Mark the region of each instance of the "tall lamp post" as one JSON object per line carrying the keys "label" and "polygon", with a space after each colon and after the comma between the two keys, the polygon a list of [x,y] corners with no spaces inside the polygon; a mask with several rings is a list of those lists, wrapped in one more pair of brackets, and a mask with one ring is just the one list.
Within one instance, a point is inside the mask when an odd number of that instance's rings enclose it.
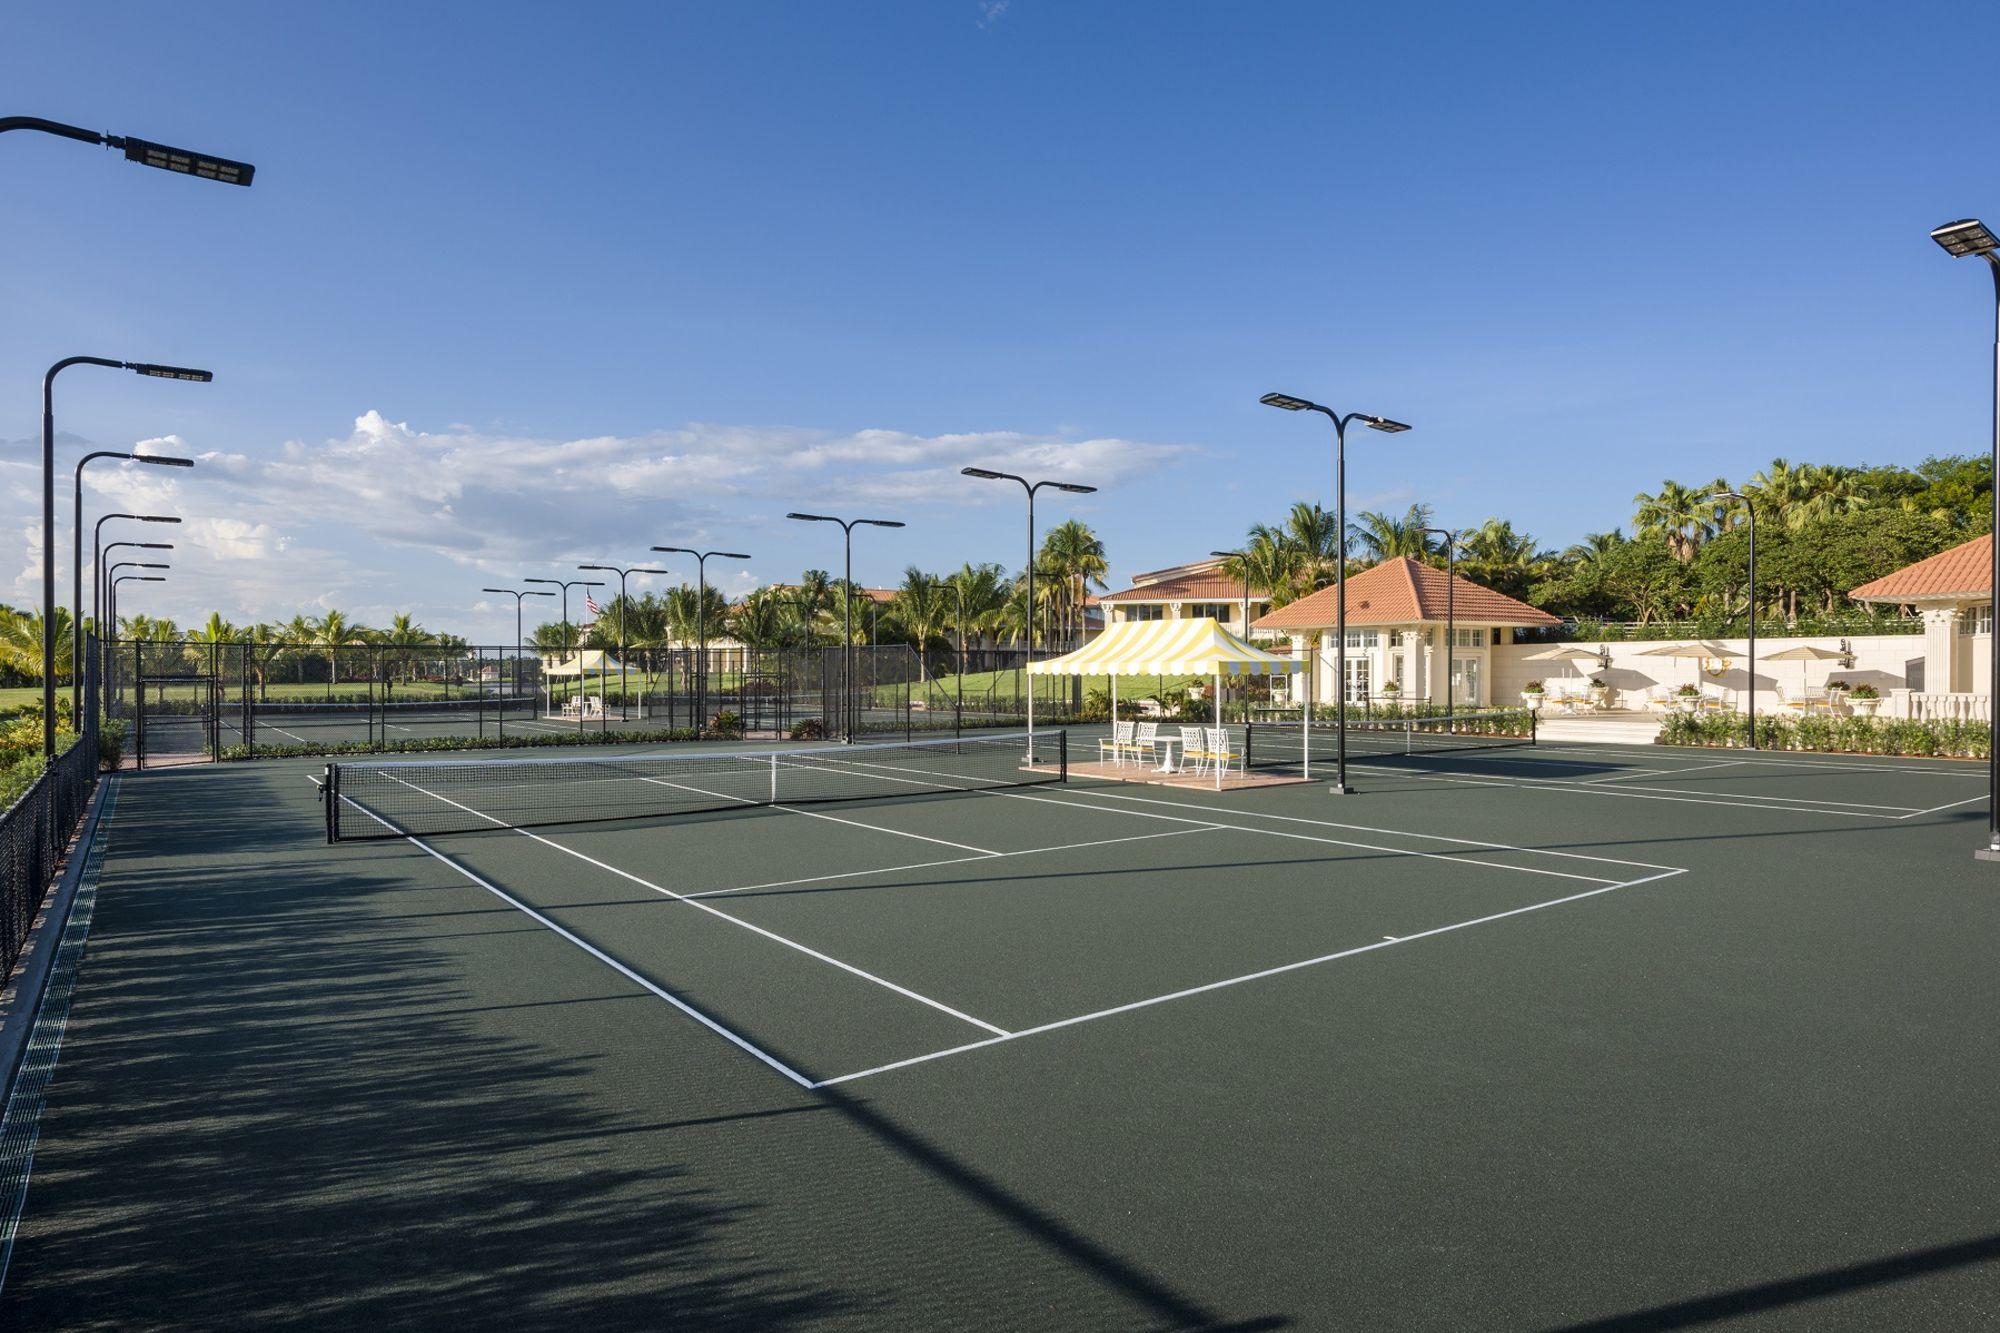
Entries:
{"label": "tall lamp post", "polygon": [[[179,524],[183,521],[177,516],[150,514],[113,513],[101,516],[93,527],[93,587],[92,620],[101,624],[106,623],[99,610],[108,607],[108,591],[104,577],[104,553],[120,545],[130,545],[148,549],[174,549],[170,543],[115,542],[107,545],[102,542],[102,529],[104,524],[114,519],[124,519],[143,522]],[[100,672],[100,708],[109,700],[109,669]],[[113,619],[109,624],[111,634],[108,639],[100,630],[100,651],[109,654],[108,643],[116,638],[116,623]]]}
{"label": "tall lamp post", "polygon": [[55,362],[45,374],[43,386],[42,445],[43,658],[44,758],[52,762],[55,756],[55,629],[53,612],[56,604],[53,546],[54,530],[54,445],[53,388],[56,375],[72,366],[87,365],[130,370],[145,376],[204,383],[214,379],[209,371],[77,355]]}
{"label": "tall lamp post", "polygon": [[667,546],[653,546],[655,552],[688,554],[697,557],[698,573],[697,601],[698,666],[696,686],[697,707],[702,715],[696,726],[705,725],[708,702],[707,680],[708,664],[706,649],[705,614],[706,601],[705,560],[711,557],[744,560],[753,558],[747,554],[714,550],[704,552],[692,549]]}
{"label": "tall lamp post", "polygon": [[1451,530],[1435,527],[1422,527],[1419,532],[1426,535],[1437,535],[1443,538],[1446,547],[1447,563],[1447,639],[1445,694],[1446,717],[1448,722],[1454,716],[1455,659],[1455,534]]}
{"label": "tall lamp post", "polygon": [[977,467],[961,468],[962,475],[987,480],[1011,480],[1023,486],[1027,499],[1027,546],[1025,619],[1026,629],[1026,654],[1022,671],[1027,694],[1027,760],[1034,763],[1034,697],[1033,680],[1027,669],[1033,662],[1035,609],[1034,592],[1034,571],[1036,554],[1035,531],[1035,498],[1038,491],[1045,487],[1073,494],[1095,494],[1097,487],[1051,480],[1030,481],[1021,476]]}
{"label": "tall lamp post", "polygon": [[19,130],[33,131],[123,151],[126,161],[219,182],[247,187],[252,184],[255,168],[250,164],[164,145],[135,137],[111,135],[38,117],[10,116],[0,118],[0,132]]}
{"label": "tall lamp post", "polygon": [[844,541],[843,613],[843,729],[847,743],[853,743],[854,725],[853,640],[852,623],[852,529],[857,526],[872,526],[884,528],[901,528],[906,526],[902,521],[873,519],[843,519],[833,516],[790,511],[786,516],[790,520],[834,523],[843,527]]}
{"label": "tall lamp post", "polygon": [[1262,395],[1259,401],[1265,405],[1291,411],[1316,411],[1326,416],[1333,424],[1336,434],[1336,505],[1337,509],[1336,614],[1337,725],[1336,742],[1337,767],[1336,780],[1330,790],[1336,794],[1349,794],[1353,790],[1346,780],[1346,710],[1348,687],[1346,676],[1346,620],[1345,569],[1347,546],[1345,515],[1345,430],[1350,423],[1357,420],[1372,429],[1386,433],[1401,433],[1411,429],[1408,425],[1384,417],[1358,413],[1340,414],[1327,407],[1299,397],[1273,392]]}
{"label": "tall lamp post", "polygon": [[621,720],[625,719],[623,709],[631,707],[625,660],[626,656],[626,629],[629,611],[626,588],[626,578],[631,573],[650,574],[664,574],[669,572],[661,569],[645,567],[623,568],[609,565],[593,564],[578,565],[579,571],[612,572],[619,574],[619,592],[618,637],[621,672],[620,676],[621,706]]}
{"label": "tall lamp post", "polygon": [[581,701],[583,685],[582,661],[580,637],[572,644],[567,604],[568,591],[572,587],[604,587],[603,581],[564,580],[545,578],[524,578],[523,582],[543,584],[559,588],[561,592],[561,616],[564,629],[564,648],[576,654],[578,667],[576,694],[579,703],[578,712],[579,729],[581,726]]}
{"label": "tall lamp post", "polygon": [[130,567],[157,569],[166,569],[167,565],[154,563],[138,564],[131,562],[125,562],[114,567],[113,574],[109,582],[108,605],[112,614],[116,616],[117,586],[127,581],[142,581],[161,582],[166,581],[163,575],[114,574],[116,569]]}
{"label": "tall lamp post", "polygon": [[516,602],[516,657],[514,661],[514,690],[517,697],[520,691],[520,672],[523,646],[522,599],[526,596],[555,596],[556,594],[540,589],[526,590],[490,588],[482,588],[483,592],[513,596]]}
{"label": "tall lamp post", "polygon": [[1712,503],[1734,502],[1742,505],[1748,520],[1748,668],[1747,713],[1748,729],[1747,748],[1757,750],[1756,723],[1756,668],[1757,658],[1756,635],[1756,520],[1754,507],[1746,496],[1736,492],[1724,490],[1709,497]]}
{"label": "tall lamp post", "polygon": [[[1981,257],[1988,263],[1995,286],[1995,331],[1993,383],[1993,433],[1992,456],[1996,469],[1996,477],[2000,477],[2000,240],[1982,221],[1966,219],[1942,225],[1931,232],[1932,240],[1954,257]],[[2000,862],[2000,628],[1989,629],[1989,816],[1988,845],[1974,852],[1977,859]],[[1990,626],[2000,627],[2000,526],[1994,527],[1992,567],[1989,572]],[[1992,500],[1993,520],[2000,525],[2000,482],[1996,482]]]}
{"label": "tall lamp post", "polygon": [[[130,460],[152,465],[188,468],[195,464],[192,459],[116,451],[92,451],[79,459],[74,470],[73,537],[72,695],[73,711],[81,709],[81,687],[83,648],[82,549],[83,517],[82,498],[83,468],[92,461],[106,458]],[[101,641],[103,635],[102,626],[92,625]]]}

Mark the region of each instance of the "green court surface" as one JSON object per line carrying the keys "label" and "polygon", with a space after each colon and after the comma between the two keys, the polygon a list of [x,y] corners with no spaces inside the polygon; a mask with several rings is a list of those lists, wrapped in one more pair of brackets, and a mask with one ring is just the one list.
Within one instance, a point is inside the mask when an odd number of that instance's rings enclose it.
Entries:
{"label": "green court surface", "polygon": [[326,845],[312,761],[259,761],[116,778],[88,939],[0,1303],[7,1327],[440,1326],[918,1329],[1971,1328],[2000,1326],[2000,1027],[1994,1024],[2000,868],[1970,859],[1985,833],[1985,768],[1950,762],[1556,745],[1354,763],[1348,798],[1318,782],[1217,793],[1076,778],[1063,785]]}

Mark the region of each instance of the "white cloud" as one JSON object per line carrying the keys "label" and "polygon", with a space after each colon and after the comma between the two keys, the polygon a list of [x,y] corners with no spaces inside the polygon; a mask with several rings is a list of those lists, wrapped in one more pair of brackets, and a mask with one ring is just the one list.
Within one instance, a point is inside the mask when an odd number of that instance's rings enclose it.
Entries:
{"label": "white cloud", "polygon": [[[341,437],[231,450],[210,449],[173,435],[138,442],[134,451],[196,457],[191,471],[108,461],[87,471],[86,512],[167,512],[189,519],[168,534],[175,543],[172,595],[220,608],[233,617],[284,618],[303,606],[339,605],[364,619],[438,601],[437,621],[451,624],[467,610],[452,565],[494,580],[514,576],[525,566],[560,564],[646,550],[657,542],[696,544],[776,520],[791,507],[928,510],[1018,503],[1018,489],[963,479],[957,469],[972,464],[1107,487],[1149,476],[1195,455],[1192,445],[993,431],[922,435],[876,427],[844,434],[803,428],[694,423],[639,435],[563,439],[483,432],[460,424],[429,431],[370,409]],[[16,602],[38,601],[38,468],[0,461],[0,522],[19,531],[25,568],[12,585]],[[725,578],[732,594],[755,582],[754,571],[733,568]],[[67,576],[67,506],[59,565]]]}

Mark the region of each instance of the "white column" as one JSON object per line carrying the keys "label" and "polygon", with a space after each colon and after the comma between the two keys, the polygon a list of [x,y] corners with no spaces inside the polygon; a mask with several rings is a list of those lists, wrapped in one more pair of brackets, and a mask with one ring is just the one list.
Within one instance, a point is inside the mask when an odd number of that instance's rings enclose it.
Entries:
{"label": "white column", "polygon": [[1958,648],[1958,631],[1961,611],[1957,608],[1931,608],[1923,611],[1925,672],[1924,691],[1928,693],[1954,692],[1966,689],[1966,673],[1961,669]]}

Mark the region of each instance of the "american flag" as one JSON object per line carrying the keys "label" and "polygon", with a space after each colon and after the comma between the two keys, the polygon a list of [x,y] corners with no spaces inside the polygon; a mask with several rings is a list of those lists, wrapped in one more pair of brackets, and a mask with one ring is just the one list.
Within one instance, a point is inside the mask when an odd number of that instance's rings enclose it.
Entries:
{"label": "american flag", "polygon": [[602,614],[602,609],[592,596],[586,593],[585,598],[585,608],[587,613],[592,616],[597,616]]}

